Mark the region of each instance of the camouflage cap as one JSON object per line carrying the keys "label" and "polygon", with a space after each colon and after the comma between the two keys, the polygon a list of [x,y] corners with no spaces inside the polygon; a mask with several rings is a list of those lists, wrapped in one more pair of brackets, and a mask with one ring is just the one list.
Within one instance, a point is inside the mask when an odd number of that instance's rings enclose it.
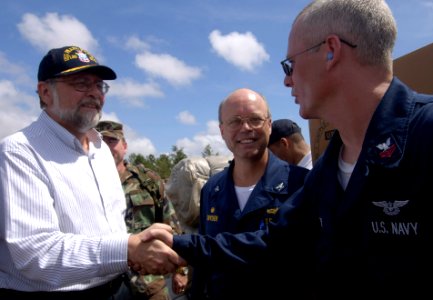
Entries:
{"label": "camouflage cap", "polygon": [[95,129],[99,132],[104,136],[115,138],[120,140],[120,139],[124,138],[123,129],[123,124],[112,121],[101,121],[96,125]]}

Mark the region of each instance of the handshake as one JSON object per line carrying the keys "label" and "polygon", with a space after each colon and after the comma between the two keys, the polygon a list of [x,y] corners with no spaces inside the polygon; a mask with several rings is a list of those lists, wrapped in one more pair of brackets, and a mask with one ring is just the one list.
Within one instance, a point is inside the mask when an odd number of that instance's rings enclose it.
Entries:
{"label": "handshake", "polygon": [[152,274],[156,275],[163,274],[174,273],[179,266],[186,266],[187,262],[172,249],[173,241],[173,229],[168,225],[160,223],[156,223],[139,233],[130,235],[128,242],[128,264],[131,269],[143,275]]}

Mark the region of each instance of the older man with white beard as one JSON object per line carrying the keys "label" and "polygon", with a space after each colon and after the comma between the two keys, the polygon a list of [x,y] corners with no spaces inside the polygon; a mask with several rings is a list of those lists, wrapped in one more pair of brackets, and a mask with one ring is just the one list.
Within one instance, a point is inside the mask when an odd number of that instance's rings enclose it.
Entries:
{"label": "older man with white beard", "polygon": [[[155,246],[141,241],[153,234],[151,229],[132,235],[128,234],[124,223],[125,203],[124,194],[110,150],[94,127],[98,123],[109,87],[103,80],[113,80],[117,77],[113,69],[99,64],[89,52],[76,46],[68,46],[50,50],[43,58],[39,66],[37,90],[42,110],[38,119],[27,127],[0,142],[0,299],[32,299],[37,297],[45,299],[129,299],[129,291],[123,281],[123,275],[130,265],[144,274],[161,270],[165,273],[173,272],[181,262],[176,254],[162,242]],[[170,226],[161,223],[159,227],[171,232]],[[166,257],[166,262],[151,257]]]}

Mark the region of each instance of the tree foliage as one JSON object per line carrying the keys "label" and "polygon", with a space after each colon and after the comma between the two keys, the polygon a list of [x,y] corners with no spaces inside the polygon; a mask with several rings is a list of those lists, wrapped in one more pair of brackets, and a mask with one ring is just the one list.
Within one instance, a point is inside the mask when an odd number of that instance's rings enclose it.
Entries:
{"label": "tree foliage", "polygon": [[210,144],[207,144],[202,152],[202,154],[201,152],[203,158],[210,156],[216,155],[220,155],[219,154],[217,151],[215,154]]}
{"label": "tree foliage", "polygon": [[[172,168],[180,161],[188,156],[184,153],[183,148],[178,148],[175,144],[172,148],[172,152],[168,154],[162,154],[158,157],[152,154],[145,156],[141,155],[143,154],[131,153],[128,157],[128,161],[132,164],[136,165],[138,164],[142,164],[146,167],[156,172],[160,175],[162,179],[166,179],[170,176]],[[201,153],[202,157],[206,157],[220,154],[218,152],[214,152],[210,144],[206,145]]]}
{"label": "tree foliage", "polygon": [[180,148],[180,149],[176,146],[172,146],[172,153],[170,154],[170,158],[173,164],[173,166],[177,164],[178,162],[187,157],[187,155],[183,152],[183,148]]}
{"label": "tree foliage", "polygon": [[172,168],[181,160],[188,156],[183,152],[183,148],[179,148],[173,145],[171,154],[162,154],[158,157],[152,154],[145,156],[141,155],[143,154],[132,153],[129,155],[128,160],[131,164],[137,165],[138,164],[142,164],[146,167],[156,172],[160,175],[162,179],[166,179],[170,176]]}

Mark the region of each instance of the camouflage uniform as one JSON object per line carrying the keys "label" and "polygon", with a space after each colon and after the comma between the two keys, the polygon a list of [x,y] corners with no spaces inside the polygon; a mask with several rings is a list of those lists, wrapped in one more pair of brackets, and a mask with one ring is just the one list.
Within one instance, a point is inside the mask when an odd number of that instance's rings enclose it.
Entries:
{"label": "camouflage uniform", "polygon": [[[134,166],[130,164],[126,164],[127,169],[120,177],[124,191],[127,204],[127,209],[125,218],[126,224],[130,233],[138,233],[156,222],[162,222],[170,225],[177,233],[181,233],[179,222],[176,216],[174,208],[171,202],[164,197],[164,186],[160,177],[154,172],[142,166]],[[143,276],[131,271],[131,287],[134,293],[135,297],[142,299],[149,299],[156,300],[169,298],[164,276],[148,275]],[[162,220],[157,220],[159,212],[161,215]]]}
{"label": "camouflage uniform", "polygon": [[[164,183],[158,174],[142,165],[134,166],[125,162],[126,170],[123,174],[119,174],[120,178],[125,195],[127,207],[125,218],[126,225],[129,233],[138,233],[156,222],[169,224],[173,228],[175,233],[181,233],[181,228],[172,203],[164,197]],[[134,295],[134,299],[140,299],[163,300],[170,299],[164,276],[145,275],[141,275],[131,270],[129,274],[131,283],[131,289]],[[124,139],[123,128],[123,124],[112,121],[100,121],[95,128],[105,137],[110,137],[119,140]]]}

